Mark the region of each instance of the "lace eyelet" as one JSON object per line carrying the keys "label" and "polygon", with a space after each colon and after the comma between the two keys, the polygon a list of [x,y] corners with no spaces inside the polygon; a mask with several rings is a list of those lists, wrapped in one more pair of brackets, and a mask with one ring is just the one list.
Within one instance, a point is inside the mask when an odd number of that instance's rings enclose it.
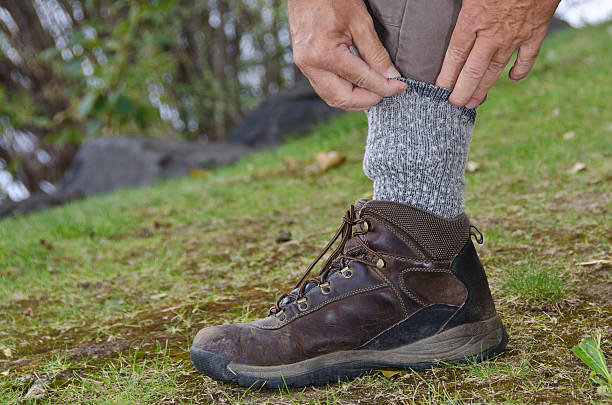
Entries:
{"label": "lace eyelet", "polygon": [[371,223],[367,221],[364,221],[362,224],[362,229],[364,232],[368,232],[372,231],[373,227]]}
{"label": "lace eyelet", "polygon": [[298,300],[297,299],[298,308],[300,311],[304,311],[308,309],[308,303],[306,299],[307,298],[302,298]]}
{"label": "lace eyelet", "polygon": [[322,294],[327,295],[331,293],[332,291],[332,289],[329,282],[324,283],[319,285]]}
{"label": "lace eyelet", "polygon": [[340,270],[340,272],[344,278],[348,279],[352,277],[353,275],[353,273],[349,266],[347,266]]}
{"label": "lace eyelet", "polygon": [[378,259],[378,261],[376,263],[376,267],[380,269],[384,268],[386,265],[385,261],[382,259]]}

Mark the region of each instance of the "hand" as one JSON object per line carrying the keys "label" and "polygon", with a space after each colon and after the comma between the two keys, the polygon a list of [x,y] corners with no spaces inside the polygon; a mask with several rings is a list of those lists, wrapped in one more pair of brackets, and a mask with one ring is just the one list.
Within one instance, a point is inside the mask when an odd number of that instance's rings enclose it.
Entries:
{"label": "hand", "polygon": [[[308,79],[319,96],[331,106],[347,110],[364,110],[379,102],[384,97],[389,97],[406,89],[406,84],[389,78],[400,77],[400,73],[395,69],[387,52],[380,41],[373,25],[373,21],[362,0],[288,0],[289,19],[293,48],[294,61]],[[360,57],[353,54],[349,49],[352,44],[359,50]]]}
{"label": "hand", "polygon": [[560,0],[463,0],[462,7],[446,53],[442,68],[436,82],[438,86],[454,89],[448,100],[453,105],[474,108],[483,102],[487,93],[508,63],[515,50],[519,48],[516,60],[509,74],[511,80],[517,81],[525,78],[534,65],[551,20]]}

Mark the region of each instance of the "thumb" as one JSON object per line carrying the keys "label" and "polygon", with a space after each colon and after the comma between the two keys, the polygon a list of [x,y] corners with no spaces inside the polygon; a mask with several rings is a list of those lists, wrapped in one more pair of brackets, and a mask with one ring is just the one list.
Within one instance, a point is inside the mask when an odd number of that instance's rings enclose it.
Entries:
{"label": "thumb", "polygon": [[396,78],[401,77],[401,73],[395,68],[387,51],[384,47],[374,29],[373,24],[369,24],[366,28],[361,28],[353,32],[353,39],[354,47],[350,47],[352,51],[357,50],[356,54],[362,58],[371,68],[387,78]]}

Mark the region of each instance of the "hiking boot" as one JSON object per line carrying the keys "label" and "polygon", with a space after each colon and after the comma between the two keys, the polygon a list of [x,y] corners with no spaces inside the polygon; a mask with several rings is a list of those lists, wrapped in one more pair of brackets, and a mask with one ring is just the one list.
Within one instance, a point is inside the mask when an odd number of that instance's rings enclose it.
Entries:
{"label": "hiking boot", "polygon": [[[474,359],[478,361],[504,351],[508,337],[494,306],[486,276],[470,238],[472,228],[465,213],[454,219],[447,219],[401,203],[371,200],[360,200],[344,214],[342,225],[293,290],[279,298],[267,317],[253,322],[203,328],[195,338],[190,352],[192,362],[200,372],[218,380],[249,386],[265,385],[269,387],[319,385],[355,377],[369,370],[385,368],[406,368],[421,370],[442,362],[454,363]],[[309,273],[339,238],[339,244],[326,261],[316,278],[307,279]]]}

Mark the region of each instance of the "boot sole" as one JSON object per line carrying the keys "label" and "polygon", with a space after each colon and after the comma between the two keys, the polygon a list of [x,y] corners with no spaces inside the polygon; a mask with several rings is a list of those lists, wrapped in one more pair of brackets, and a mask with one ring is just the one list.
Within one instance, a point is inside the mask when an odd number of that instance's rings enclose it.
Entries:
{"label": "boot sole", "polygon": [[269,388],[290,387],[300,387],[312,385],[323,385],[352,379],[372,370],[388,368],[410,369],[420,371],[439,365],[460,363],[470,361],[481,361],[495,356],[504,351],[508,341],[508,336],[499,316],[484,321],[461,325],[407,345],[388,350],[351,350],[334,352],[291,364],[272,366],[254,366],[231,362],[222,356],[194,347],[190,351],[191,360],[198,371],[215,379],[225,382],[232,382],[247,387],[257,387],[264,386]]}

